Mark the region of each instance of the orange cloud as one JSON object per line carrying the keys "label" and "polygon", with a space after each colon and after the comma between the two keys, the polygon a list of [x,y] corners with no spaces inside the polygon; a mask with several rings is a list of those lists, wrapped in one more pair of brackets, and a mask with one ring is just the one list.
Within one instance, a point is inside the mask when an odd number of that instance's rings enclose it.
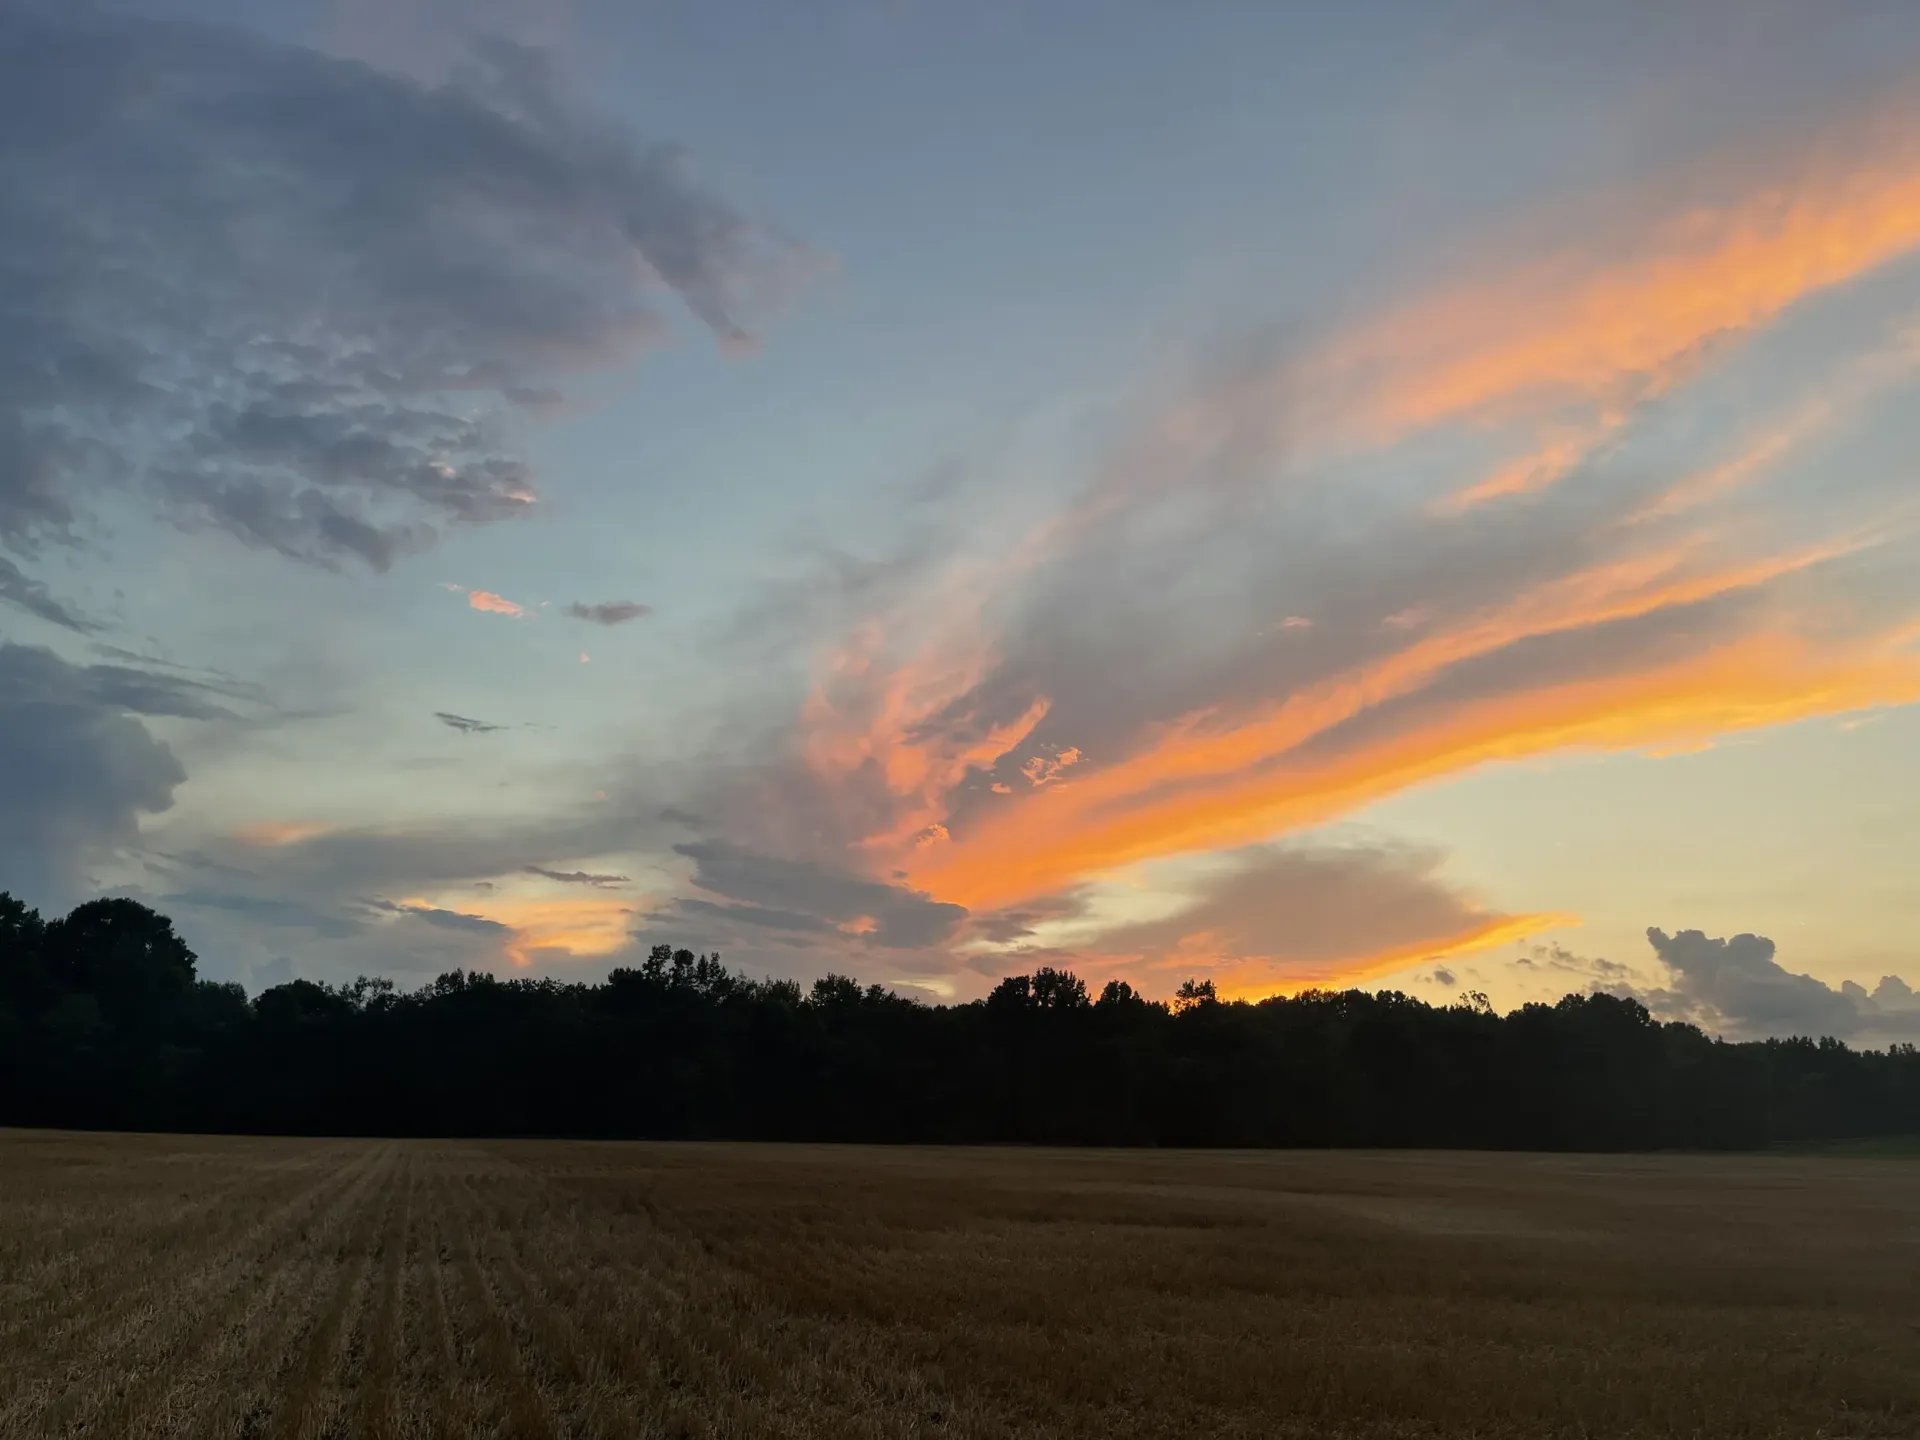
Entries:
{"label": "orange cloud", "polygon": [[476,589],[467,592],[467,601],[471,609],[488,613],[493,613],[518,618],[524,615],[523,607],[492,592]]}
{"label": "orange cloud", "polygon": [[496,894],[477,897],[464,893],[455,898],[436,900],[412,896],[400,902],[406,907],[456,910],[504,925],[512,932],[502,948],[515,965],[528,966],[540,951],[562,951],[574,956],[599,956],[617,952],[628,944],[636,907],[630,898],[590,894],[549,895]]}
{"label": "orange cloud", "polygon": [[1601,565],[1543,585],[1497,610],[1413,641],[1396,653],[1292,694],[1265,710],[1234,718],[1203,710],[1174,722],[1139,753],[1066,785],[1033,791],[1000,809],[942,850],[901,858],[916,887],[969,907],[1006,905],[1142,859],[1252,842],[1325,821],[1399,789],[1482,763],[1574,747],[1618,749],[1701,741],[1723,732],[1920,698],[1920,663],[1905,633],[1820,644],[1785,633],[1751,633],[1677,660],[1646,660],[1639,670],[1558,684],[1527,685],[1475,699],[1330,755],[1308,752],[1309,743],[1388,701],[1413,695],[1454,664],[1498,651],[1517,641],[1638,617],[1758,587],[1848,550],[1836,543],[1736,566],[1688,571],[1685,548]]}
{"label": "orange cloud", "polygon": [[[1502,264],[1496,273],[1465,276],[1344,327],[1298,356],[1241,373],[1165,409],[1159,420],[1068,517],[1033,537],[1042,548],[1054,548],[1142,490],[1214,460],[1308,454],[1387,445],[1436,426],[1459,423],[1516,428],[1528,439],[1519,455],[1440,503],[1453,511],[1553,485],[1622,431],[1645,401],[1660,397],[1801,301],[1857,279],[1920,247],[1920,150],[1911,137],[1856,124],[1759,175],[1746,160],[1722,159],[1720,171],[1745,166],[1744,184],[1702,166],[1664,176],[1665,190],[1711,191],[1723,198],[1679,204],[1628,190],[1592,210],[1609,218],[1582,228],[1597,233],[1542,257]],[[1633,232],[1622,218],[1651,211],[1657,216]]]}
{"label": "orange cloud", "polygon": [[1622,417],[1610,417],[1589,434],[1555,439],[1500,467],[1482,479],[1445,498],[1440,507],[1444,511],[1457,511],[1494,500],[1537,491],[1556,483],[1591,454],[1601,438],[1617,429]]}
{"label": "orange cloud", "polygon": [[860,626],[848,644],[827,658],[824,677],[810,692],[801,713],[801,750],[808,767],[830,784],[843,784],[860,775],[879,781],[894,802],[891,824],[863,841],[868,848],[883,850],[944,840],[946,794],[973,767],[986,767],[1023,741],[1049,710],[1042,698],[1013,720],[980,725],[976,730],[932,723],[976,686],[992,662],[992,651],[968,633],[943,635],[904,664],[889,663],[882,626],[876,621]]}
{"label": "orange cloud", "polygon": [[1451,932],[1406,941],[1399,944],[1305,962],[1285,957],[1245,954],[1220,932],[1203,930],[1186,937],[1166,953],[1149,957],[1095,950],[1082,953],[1073,963],[1083,973],[1126,978],[1146,995],[1168,995],[1186,978],[1211,977],[1221,1000],[1254,1000],[1316,988],[1353,986],[1412,964],[1481,952],[1553,929],[1579,925],[1579,917],[1565,912],[1545,913],[1486,916]]}
{"label": "orange cloud", "polygon": [[[1595,516],[1591,544],[1612,554],[1473,614],[1449,618],[1441,596],[1403,607],[1380,625],[1390,652],[1250,708],[1201,707],[1163,724],[1129,755],[1076,765],[1067,784],[1048,760],[1028,759],[1024,784],[995,783],[989,807],[954,816],[952,788],[972,765],[988,766],[1025,741],[1050,708],[1045,698],[1000,728],[964,724],[964,708],[999,647],[981,637],[889,651],[873,626],[844,651],[802,715],[808,764],[827,781],[879,777],[900,816],[857,848],[939,900],[990,908],[1056,892],[1139,861],[1259,841],[1328,820],[1399,789],[1486,763],[1568,749],[1684,748],[1742,729],[1920,699],[1920,663],[1909,632],[1885,630],[1816,639],[1786,612],[1775,583],[1861,548],[1873,537],[1850,535],[1759,558],[1731,558],[1706,534],[1671,542],[1669,528],[1629,522],[1676,517],[1745,483],[1825,425],[1854,392],[1823,375],[1833,393],[1775,419],[1720,465],[1684,478],[1651,504],[1633,493]],[[1627,244],[1616,222],[1603,238],[1411,299],[1283,363],[1251,368],[1173,406],[1110,457],[1075,503],[1032,529],[989,568],[1005,592],[1030,571],[1107,545],[1106,521],[1131,521],[1213,473],[1269,475],[1333,450],[1390,446],[1438,426],[1498,427],[1514,457],[1439,503],[1452,513],[1556,484],[1617,439],[1661,396],[1795,305],[1920,249],[1920,148],[1881,141],[1834,148],[1708,203],[1671,207]],[[1673,632],[1592,678],[1511,678],[1504,689],[1443,702],[1436,682],[1461,663],[1487,659],[1516,644],[1670,613]],[[1679,612],[1746,592],[1755,604],[1725,635],[1687,631]],[[1459,949],[1475,941],[1556,918],[1486,916],[1460,929]],[[1897,363],[1864,367],[1860,396],[1912,362],[1904,337]],[[1422,952],[1377,951],[1379,969],[1450,950],[1425,939]],[[1230,503],[1259,505],[1266,491],[1251,484]],[[927,599],[927,612],[981,614],[982,606],[944,607]],[[1340,974],[1374,965],[1367,957],[1345,957]],[[1405,719],[1374,723],[1398,702]],[[1614,213],[1649,208],[1629,197]]]}
{"label": "orange cloud", "polygon": [[1356,411],[1389,437],[1453,418],[1500,419],[1572,398],[1628,402],[1662,391],[1695,369],[1710,346],[1754,330],[1809,295],[1846,283],[1920,246],[1920,159],[1903,152],[1839,170],[1823,155],[1786,180],[1776,177],[1729,203],[1692,206],[1656,224],[1634,254],[1613,260],[1573,250],[1415,302],[1341,337],[1309,363],[1316,385],[1355,396]]}
{"label": "orange cloud", "polygon": [[259,822],[242,827],[235,832],[235,837],[246,844],[265,847],[276,847],[295,843],[327,833],[333,827],[319,822],[282,820]]}

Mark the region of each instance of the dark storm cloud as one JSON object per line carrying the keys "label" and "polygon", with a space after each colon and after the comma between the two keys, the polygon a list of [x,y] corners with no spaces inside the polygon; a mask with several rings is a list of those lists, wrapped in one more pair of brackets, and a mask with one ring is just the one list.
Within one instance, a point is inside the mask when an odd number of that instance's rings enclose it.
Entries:
{"label": "dark storm cloud", "polygon": [[43,649],[0,643],[0,886],[35,900],[71,899],[89,859],[137,839],[139,816],[166,810],[186,774],[171,750],[149,733],[136,715],[188,717],[217,713],[192,684],[116,666],[74,666]]}
{"label": "dark storm cloud", "polygon": [[1671,975],[1670,988],[1649,992],[1648,1003],[1658,1014],[1690,1020],[1737,1037],[1782,1036],[1913,1038],[1920,1035],[1920,1000],[1899,977],[1885,976],[1872,992],[1850,981],[1836,989],[1810,975],[1790,972],[1777,962],[1774,941],[1751,933],[1717,939],[1694,929],[1671,935],[1650,927],[1647,938]]}
{"label": "dark storm cloud", "polygon": [[937,902],[918,892],[839,871],[815,862],[776,858],[721,841],[675,845],[676,852],[696,862],[694,885],[733,904],[711,907],[707,911],[758,924],[773,924],[778,913],[802,918],[806,923],[787,928],[814,929],[831,926],[871,944],[893,948],[929,947],[948,939],[967,912],[960,906]]}
{"label": "dark storm cloud", "polygon": [[505,728],[504,726],[448,712],[434,712],[434,717],[444,725],[460,732],[472,734],[496,732]]}
{"label": "dark storm cloud", "polygon": [[166,513],[308,561],[384,564],[453,524],[491,521],[526,509],[531,479],[500,424],[512,407],[550,403],[565,372],[626,361],[667,336],[669,291],[728,347],[818,269],[814,257],[699,188],[681,151],[633,143],[571,108],[538,54],[495,42],[445,84],[434,86],[228,30],[0,0],[0,540],[74,534],[94,493],[139,485]]}
{"label": "dark storm cloud", "polygon": [[638,602],[620,601],[590,604],[575,602],[567,606],[567,613],[574,618],[604,626],[615,626],[651,614],[652,607]]}

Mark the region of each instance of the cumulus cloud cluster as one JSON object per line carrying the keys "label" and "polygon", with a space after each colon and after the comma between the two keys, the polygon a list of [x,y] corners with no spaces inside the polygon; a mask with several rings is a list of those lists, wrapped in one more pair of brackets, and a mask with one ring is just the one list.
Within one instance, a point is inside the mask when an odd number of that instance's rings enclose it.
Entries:
{"label": "cumulus cloud cluster", "polygon": [[0,885],[36,901],[60,902],[77,898],[88,861],[138,838],[140,817],[167,810],[186,774],[174,752],[147,729],[142,716],[210,720],[228,715],[220,694],[202,682],[125,665],[71,663],[44,649],[0,642],[0,878]]}
{"label": "cumulus cloud cluster", "polygon": [[[669,335],[672,297],[729,348],[751,344],[750,328],[819,268],[816,257],[701,188],[679,149],[636,143],[575,110],[538,54],[503,42],[481,45],[445,84],[427,84],[227,29],[136,19],[86,7],[6,0],[0,14],[0,404],[0,541],[18,547],[77,531],[97,498],[130,491],[182,523],[208,525],[306,562],[386,564],[452,525],[514,516],[531,503],[533,478],[511,444],[509,414],[553,405],[567,372],[626,361]],[[4,596],[66,624],[47,599],[0,575]]]}
{"label": "cumulus cloud cluster", "polygon": [[1728,938],[1709,937],[1697,929],[1670,934],[1650,927],[1647,938],[1670,976],[1666,986],[1647,992],[1649,1008],[1668,1018],[1686,1019],[1734,1036],[1831,1036],[1843,1039],[1920,1038],[1920,997],[1899,977],[1885,975],[1871,992],[1851,980],[1833,988],[1812,975],[1791,972],[1776,961],[1776,944],[1767,937],[1744,933]]}

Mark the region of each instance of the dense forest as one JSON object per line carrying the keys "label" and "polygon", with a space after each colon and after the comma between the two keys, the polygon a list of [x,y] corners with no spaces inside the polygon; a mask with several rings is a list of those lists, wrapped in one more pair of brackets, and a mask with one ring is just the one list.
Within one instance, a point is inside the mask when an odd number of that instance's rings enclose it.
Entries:
{"label": "dense forest", "polygon": [[1073,974],[1051,969],[1003,980],[984,1001],[933,1007],[836,975],[802,986],[734,975],[715,958],[663,946],[597,985],[452,972],[411,993],[378,979],[334,987],[297,979],[249,999],[240,986],[196,979],[196,959],[165,917],[127,899],[94,900],[51,922],[0,893],[0,1124],[328,1134],[768,1138],[813,1140],[1241,1146],[1418,1146],[1559,1149],[1727,1148],[1920,1132],[1920,1050],[1855,1051],[1832,1039],[1723,1043],[1612,995],[1578,995],[1497,1015],[1477,996],[1440,1008],[1398,993],[1322,992],[1250,1003],[1217,1001],[1208,983],[1189,983],[1172,1003],[1149,1002],[1118,981],[1093,996]]}

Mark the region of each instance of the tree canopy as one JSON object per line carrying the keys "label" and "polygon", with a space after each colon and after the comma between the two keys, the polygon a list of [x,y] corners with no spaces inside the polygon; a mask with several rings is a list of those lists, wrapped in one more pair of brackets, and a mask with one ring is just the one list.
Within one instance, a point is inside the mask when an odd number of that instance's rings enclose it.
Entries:
{"label": "tree canopy", "polygon": [[198,980],[195,957],[165,917],[129,899],[96,899],[51,922],[0,892],[0,1124],[382,1135],[709,1137],[809,1140],[1243,1146],[1446,1146],[1547,1149],[1729,1148],[1920,1133],[1920,1051],[1909,1045],[1871,1052],[1812,1037],[1728,1044],[1613,995],[1587,993],[1498,1015],[1478,995],[1441,1007],[1395,992],[1314,992],[1253,1002],[1220,1000],[1210,981],[1192,980],[1164,1005],[1112,980],[1094,997],[1075,974],[1051,968],[1003,979],[981,1002],[929,1006],[836,973],[811,984],[740,976],[714,956],[663,945],[597,984],[453,971],[412,992],[366,977],[342,986],[297,979],[249,998],[239,986]]}

